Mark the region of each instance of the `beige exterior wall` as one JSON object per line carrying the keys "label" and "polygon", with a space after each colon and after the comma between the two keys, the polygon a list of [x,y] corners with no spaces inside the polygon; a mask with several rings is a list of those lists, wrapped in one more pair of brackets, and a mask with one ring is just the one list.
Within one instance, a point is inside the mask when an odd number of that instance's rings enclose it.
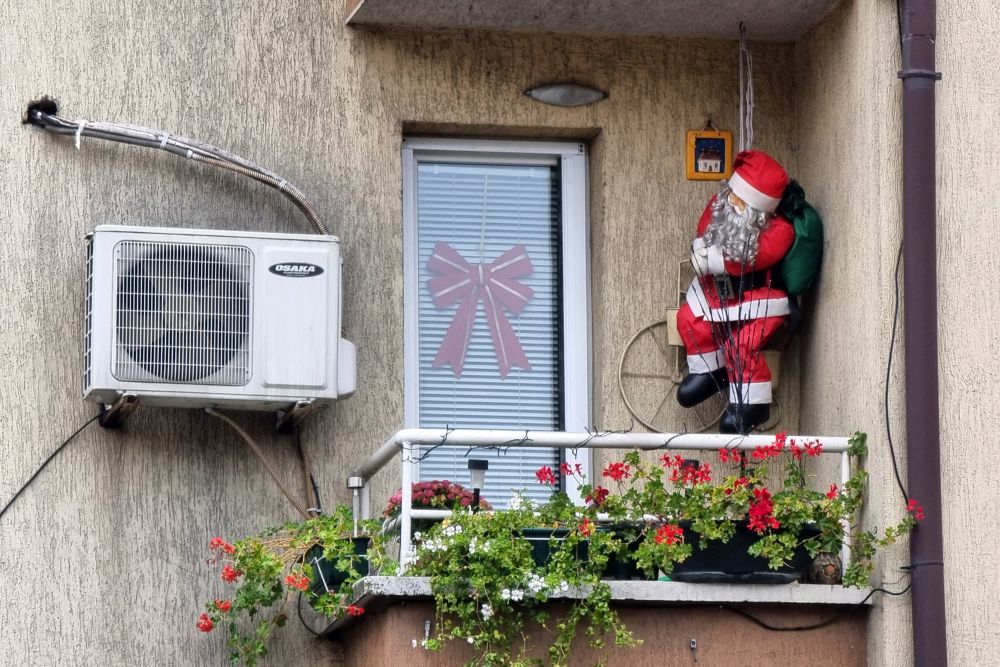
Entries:
{"label": "beige exterior wall", "polygon": [[990,565],[1000,550],[1000,515],[996,510],[996,481],[1000,476],[1000,461],[993,455],[1000,418],[1000,405],[995,397],[999,373],[993,360],[1000,352],[1000,299],[969,287],[1000,268],[1000,235],[996,232],[997,216],[992,213],[994,194],[1000,184],[1000,154],[988,128],[1000,126],[1000,86],[996,74],[1000,48],[994,36],[1000,21],[1000,6],[991,2],[938,3],[938,67],[944,78],[938,86],[937,118],[939,339],[942,469],[945,577],[950,664],[959,665],[995,661],[1000,654],[1000,639],[992,630],[1000,608],[995,591],[1000,590],[1000,573]]}
{"label": "beige exterior wall", "polygon": [[[885,429],[883,398],[894,302],[893,272],[901,235],[900,106],[896,23],[892,3],[844,2],[795,47],[799,167],[807,193],[824,217],[826,243],[822,278],[802,340],[802,431],[808,433],[850,433],[858,429],[869,433],[869,504],[866,518],[873,526],[897,521],[903,504],[894,480]],[[869,655],[872,665],[905,665],[912,664],[909,597],[878,596],[869,624]],[[898,335],[891,382],[891,425],[901,470],[905,473],[905,450],[902,337]],[[905,543],[887,552],[882,572],[888,590],[901,590],[897,567],[910,561]]]}
{"label": "beige exterior wall", "polygon": [[[823,283],[802,352],[802,431],[822,433],[861,429],[871,434],[869,521],[883,524],[898,515],[900,503],[889,460],[882,405],[893,304],[893,269],[901,235],[901,129],[898,37],[894,3],[860,0],[843,3],[796,46],[798,142],[798,162],[803,179],[824,215],[828,241]],[[998,610],[995,592],[1000,586],[1000,574],[988,566],[1000,533],[993,492],[1000,465],[988,454],[1000,414],[992,395],[997,376],[991,361],[1000,350],[995,330],[1000,308],[988,292],[968,288],[1000,263],[1000,249],[989,195],[999,182],[1000,154],[981,133],[1000,121],[1000,88],[993,73],[1000,51],[992,36],[1000,11],[994,2],[938,3],[938,68],[945,78],[937,85],[939,351],[942,479],[949,662],[954,665],[992,664],[1000,653],[1000,641],[989,627]],[[873,665],[912,665],[909,597],[881,597],[869,625],[870,658]],[[902,473],[906,475],[902,337],[894,353],[890,387],[891,423]],[[882,574],[890,589],[900,589],[907,581],[896,568],[909,562],[907,549],[898,546],[885,557]]]}
{"label": "beige exterior wall", "polygon": [[[70,142],[15,124],[27,101],[45,92],[60,98],[66,116],[134,122],[167,129],[233,149],[276,170],[301,187],[344,243],[346,333],[358,344],[360,388],[355,397],[309,421],[303,435],[327,504],[347,499],[344,475],[402,423],[401,138],[404,128],[457,129],[480,135],[593,138],[591,149],[595,423],[600,428],[622,428],[628,421],[615,387],[618,356],[629,333],[660,317],[672,300],[674,265],[684,257],[700,209],[715,186],[684,180],[683,133],[711,118],[723,129],[736,126],[735,49],[733,43],[498,34],[367,32],[342,27],[342,2],[239,2],[216,6],[187,0],[162,7],[147,3],[9,3],[0,30],[0,154],[8,168],[0,184],[6,240],[0,250],[0,278],[5,288],[5,324],[0,340],[2,416],[0,498],[6,501],[56,445],[96,410],[80,399],[84,233],[101,223],[306,232],[298,213],[264,188],[154,152],[85,140],[79,153]],[[202,601],[225,592],[204,562],[211,535],[237,536],[294,517],[290,507],[232,432],[200,412],[145,409],[118,433],[91,427],[61,454],[0,522],[0,561],[5,597],[0,613],[0,664],[224,664],[223,637],[202,637],[193,626]],[[756,47],[757,145],[795,167],[790,46]],[[529,102],[520,93],[530,85],[571,76],[610,91],[611,99],[591,107],[566,111]],[[273,665],[320,664],[336,650],[291,622],[273,645]],[[264,444],[281,473],[301,491],[295,447],[289,438],[270,437],[271,415],[236,415]],[[795,353],[785,365],[786,421],[795,424]],[[375,504],[396,481],[386,473],[378,479]]]}
{"label": "beige exterior wall", "polygon": [[[601,429],[623,428],[629,419],[617,391],[617,363],[627,338],[674,303],[674,276],[703,203],[716,186],[684,180],[683,134],[709,117],[721,128],[735,128],[735,46],[727,42],[346,29],[340,3],[240,2],[218,11],[188,0],[167,9],[137,3],[10,6],[0,30],[0,156],[8,167],[0,184],[6,241],[0,248],[0,275],[7,293],[0,347],[2,415],[0,501],[5,502],[57,444],[95,411],[80,399],[84,233],[103,223],[305,232],[296,211],[262,188],[160,154],[85,140],[78,154],[67,141],[14,124],[28,100],[44,92],[60,97],[65,115],[137,122],[204,139],[259,160],[301,187],[344,243],[346,334],[359,345],[359,393],[308,422],[303,435],[327,504],[347,499],[343,476],[402,423],[402,271],[400,137],[406,132],[587,139],[591,153],[594,422]],[[6,584],[0,664],[223,664],[222,637],[203,638],[193,627],[201,602],[224,591],[203,563],[209,536],[237,536],[294,516],[290,507],[232,432],[199,412],[148,409],[115,434],[91,427],[45,471],[0,523],[0,571]],[[869,520],[881,524],[899,513],[881,411],[893,302],[893,270],[901,229],[898,53],[893,2],[846,0],[796,46],[756,45],[757,145],[785,162],[825,217],[828,242],[821,289],[807,306],[807,327],[782,364],[783,427],[807,433],[866,431],[871,435]],[[1000,649],[991,627],[1000,575],[979,565],[995,553],[1000,521],[991,511],[993,482],[1000,473],[987,436],[1000,416],[992,399],[999,307],[988,295],[999,251],[986,203],[977,193],[995,185],[1000,159],[987,140],[1000,112],[990,65],[1000,58],[988,27],[1000,21],[994,4],[983,0],[952,7],[940,2],[938,111],[940,360],[949,638],[952,665],[977,664]],[[875,665],[910,665],[909,599],[882,597],[870,618],[869,663]],[[531,103],[520,92],[534,84],[565,78],[586,80],[612,94],[601,104],[569,111]],[[273,645],[273,664],[295,665],[335,657],[336,649],[291,623]],[[264,441],[283,476],[301,490],[293,441],[268,435],[271,416],[243,414],[236,417]],[[901,339],[890,383],[891,425],[905,471]],[[909,557],[900,546],[883,563],[887,587],[900,588],[895,572]],[[397,482],[395,466],[376,480],[375,506]],[[668,406],[665,421],[681,427],[686,415]]]}

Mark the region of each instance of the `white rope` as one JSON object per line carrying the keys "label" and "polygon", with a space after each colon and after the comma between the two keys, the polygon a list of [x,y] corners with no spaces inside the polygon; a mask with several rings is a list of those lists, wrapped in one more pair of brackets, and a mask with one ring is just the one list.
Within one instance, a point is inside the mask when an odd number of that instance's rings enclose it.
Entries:
{"label": "white rope", "polygon": [[740,117],[739,134],[739,152],[752,149],[754,140],[753,133],[753,119],[754,103],[752,61],[749,45],[746,40],[746,26],[741,22],[739,26],[739,113]]}

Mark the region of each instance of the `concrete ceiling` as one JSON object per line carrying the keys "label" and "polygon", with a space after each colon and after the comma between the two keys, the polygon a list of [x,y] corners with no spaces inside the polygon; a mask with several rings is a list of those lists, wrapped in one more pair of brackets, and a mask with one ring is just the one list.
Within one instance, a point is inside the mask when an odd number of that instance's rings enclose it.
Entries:
{"label": "concrete ceiling", "polygon": [[819,21],[838,0],[347,0],[348,24],[555,32],[642,35],[736,39],[739,21],[746,23],[748,40],[795,41]]}

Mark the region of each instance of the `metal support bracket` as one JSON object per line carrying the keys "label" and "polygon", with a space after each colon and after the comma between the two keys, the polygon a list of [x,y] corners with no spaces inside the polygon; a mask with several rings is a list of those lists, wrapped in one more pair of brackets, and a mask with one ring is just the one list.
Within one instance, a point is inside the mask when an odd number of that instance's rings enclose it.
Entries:
{"label": "metal support bracket", "polygon": [[286,410],[278,411],[275,429],[275,433],[286,435],[294,433],[297,426],[305,416],[318,406],[313,399],[298,401]]}
{"label": "metal support bracket", "polygon": [[941,72],[921,69],[907,69],[897,71],[897,77],[901,79],[916,78],[925,78],[937,81],[943,80]]}
{"label": "metal support bracket", "polygon": [[111,429],[116,429],[121,427],[129,416],[139,404],[139,398],[137,394],[127,392],[122,394],[114,404],[110,405],[102,405],[102,410],[98,420],[101,427]]}

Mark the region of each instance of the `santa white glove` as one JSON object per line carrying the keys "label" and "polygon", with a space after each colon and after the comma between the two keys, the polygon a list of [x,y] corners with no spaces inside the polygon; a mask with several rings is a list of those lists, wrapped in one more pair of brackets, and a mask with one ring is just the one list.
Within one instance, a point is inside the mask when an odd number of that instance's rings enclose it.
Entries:
{"label": "santa white glove", "polygon": [[717,245],[706,245],[703,237],[698,237],[693,241],[692,246],[691,263],[693,269],[697,276],[717,275],[721,275],[725,273],[725,264],[723,252]]}

